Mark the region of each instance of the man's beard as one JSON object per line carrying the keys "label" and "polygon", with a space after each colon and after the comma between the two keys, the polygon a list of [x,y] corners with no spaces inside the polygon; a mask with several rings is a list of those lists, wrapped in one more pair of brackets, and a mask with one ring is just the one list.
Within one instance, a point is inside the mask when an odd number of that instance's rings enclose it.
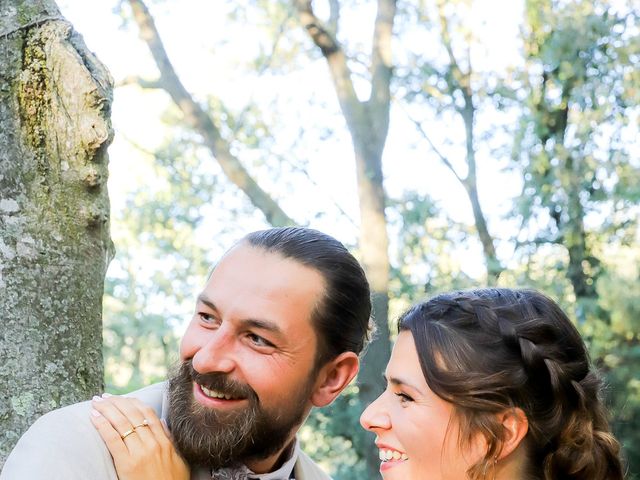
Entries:
{"label": "man's beard", "polygon": [[[304,386],[298,396],[290,399],[286,404],[270,410],[264,408],[255,391],[248,385],[230,379],[226,374],[216,373],[200,374],[193,369],[191,360],[183,361],[178,371],[169,379],[169,402],[168,421],[175,445],[178,450],[191,467],[206,467],[214,470],[238,464],[245,464],[249,461],[265,459],[281,450],[289,439],[291,432],[301,424],[306,413],[306,405],[313,383],[313,378]],[[223,411],[203,406],[196,401],[193,394],[193,381],[212,390],[226,394],[234,398],[245,398],[246,407]]]}

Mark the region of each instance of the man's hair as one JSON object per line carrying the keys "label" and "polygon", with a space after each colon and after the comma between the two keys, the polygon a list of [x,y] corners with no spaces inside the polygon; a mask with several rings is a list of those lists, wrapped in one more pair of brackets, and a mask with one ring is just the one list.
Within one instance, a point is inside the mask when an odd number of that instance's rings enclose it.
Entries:
{"label": "man's hair", "polygon": [[487,440],[487,455],[467,471],[470,479],[483,479],[487,471],[495,468],[495,458],[500,452],[506,433],[495,414],[516,407],[523,409],[528,421],[528,431],[524,443],[528,459],[528,473],[538,479],[575,479],[610,480],[623,478],[619,444],[611,433],[601,391],[601,380],[592,366],[585,346],[577,330],[559,306],[549,298],[535,291],[499,288],[456,292],[441,295],[411,308],[399,319],[399,331],[411,331],[424,375],[431,390],[441,398],[453,404],[460,426],[462,442],[471,440],[475,433],[481,432]]}
{"label": "man's hair", "polygon": [[343,244],[332,237],[314,229],[298,227],[282,227],[258,231],[248,234],[240,242],[296,261],[305,266],[313,269],[322,275],[325,285],[323,297],[312,313],[311,319],[318,338],[318,348],[316,354],[316,366],[320,366],[344,352],[351,351],[360,354],[368,341],[372,331],[370,289],[364,271],[359,263]]}

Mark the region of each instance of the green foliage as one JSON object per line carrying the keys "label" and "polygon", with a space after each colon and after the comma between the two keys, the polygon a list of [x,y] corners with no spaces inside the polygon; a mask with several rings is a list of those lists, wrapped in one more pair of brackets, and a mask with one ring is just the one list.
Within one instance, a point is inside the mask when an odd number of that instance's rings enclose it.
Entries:
{"label": "green foliage", "polygon": [[[466,265],[456,257],[456,252],[460,245],[465,244],[472,248],[475,240],[471,229],[467,226],[453,221],[427,196],[409,191],[404,194],[402,198],[389,201],[389,226],[392,238],[398,239],[392,245],[397,251],[392,257],[392,278],[390,284],[390,318],[392,323],[411,304],[441,292],[472,287],[476,282],[466,271]],[[393,324],[391,331],[396,331]]]}
{"label": "green foliage", "polygon": [[313,410],[311,414],[300,433],[300,439],[305,451],[314,458],[318,459],[326,470],[336,480],[349,480],[355,478],[365,478],[367,470],[362,457],[364,451],[374,451],[373,438],[370,434],[365,434],[360,425],[359,420],[362,409],[357,397],[357,385],[351,385],[328,407]]}
{"label": "green foliage", "polygon": [[629,72],[635,70],[634,63],[640,48],[634,37],[634,24],[629,21],[637,12],[616,13],[604,2],[573,1],[569,2],[532,1],[527,2],[527,42],[528,64],[523,72],[524,80],[529,87],[529,96],[521,123],[522,130],[514,147],[514,156],[522,161],[525,184],[518,208],[525,219],[548,223],[537,238],[568,245],[575,244],[576,222],[592,212],[614,209],[618,201],[638,197],[637,161],[634,167],[629,143],[621,141],[621,135],[637,103],[631,101],[639,84],[629,84]]}

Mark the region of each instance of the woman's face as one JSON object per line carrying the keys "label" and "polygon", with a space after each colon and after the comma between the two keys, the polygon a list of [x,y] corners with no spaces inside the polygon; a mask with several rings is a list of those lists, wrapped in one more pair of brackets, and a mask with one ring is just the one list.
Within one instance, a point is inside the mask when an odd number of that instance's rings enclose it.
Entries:
{"label": "woman's face", "polygon": [[363,427],[375,433],[381,460],[380,470],[384,480],[437,480],[466,478],[466,470],[481,457],[480,442],[476,441],[467,451],[461,451],[458,445],[458,424],[452,416],[454,406],[434,394],[428,386],[421,369],[413,337],[410,331],[404,331],[399,334],[386,370],[387,389],[363,412],[360,420]]}

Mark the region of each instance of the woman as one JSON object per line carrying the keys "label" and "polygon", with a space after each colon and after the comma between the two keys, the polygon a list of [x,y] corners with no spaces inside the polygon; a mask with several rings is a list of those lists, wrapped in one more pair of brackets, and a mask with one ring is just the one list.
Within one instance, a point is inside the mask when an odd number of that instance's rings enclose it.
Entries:
{"label": "woman", "polygon": [[546,479],[619,479],[623,477],[618,443],[610,432],[601,395],[601,382],[591,367],[586,349],[576,329],[563,312],[551,299],[533,291],[498,289],[488,289],[444,294],[412,308],[399,319],[399,335],[386,371],[387,389],[361,416],[362,426],[376,434],[382,462],[381,472],[384,479]]}
{"label": "woman", "polygon": [[[601,382],[591,367],[586,349],[577,331],[563,312],[551,299],[532,291],[501,289],[485,289],[445,294],[413,307],[400,318],[398,338],[385,374],[388,386],[381,396],[365,410],[361,418],[363,427],[375,433],[381,460],[380,472],[385,480],[488,479],[500,480],[623,479],[618,443],[610,432],[601,395]],[[92,419],[111,451],[121,480],[138,480],[156,478],[188,478],[188,471],[172,447],[153,412],[134,401],[119,398],[93,402],[96,409],[106,412],[105,403],[120,402],[119,409],[130,409],[129,418],[146,418],[151,425],[138,426],[151,440],[128,450],[104,416],[98,414]]]}

